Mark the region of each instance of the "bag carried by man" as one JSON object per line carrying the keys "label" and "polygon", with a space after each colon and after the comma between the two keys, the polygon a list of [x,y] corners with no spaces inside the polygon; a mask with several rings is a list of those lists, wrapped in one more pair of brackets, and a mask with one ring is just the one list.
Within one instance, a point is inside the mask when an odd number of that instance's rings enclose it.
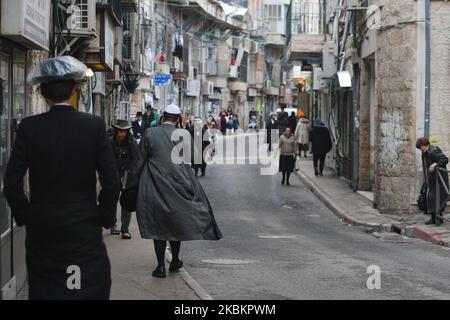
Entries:
{"label": "bag carried by man", "polygon": [[423,183],[423,184],[420,191],[419,196],[417,200],[417,204],[420,210],[427,214],[427,190],[428,188],[426,183]]}

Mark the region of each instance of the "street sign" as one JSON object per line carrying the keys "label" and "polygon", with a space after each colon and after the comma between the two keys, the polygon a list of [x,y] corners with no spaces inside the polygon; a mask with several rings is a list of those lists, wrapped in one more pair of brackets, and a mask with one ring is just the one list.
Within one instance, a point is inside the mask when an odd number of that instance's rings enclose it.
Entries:
{"label": "street sign", "polygon": [[154,76],[154,80],[155,86],[165,86],[169,85],[172,79],[172,75],[170,74],[157,74]]}

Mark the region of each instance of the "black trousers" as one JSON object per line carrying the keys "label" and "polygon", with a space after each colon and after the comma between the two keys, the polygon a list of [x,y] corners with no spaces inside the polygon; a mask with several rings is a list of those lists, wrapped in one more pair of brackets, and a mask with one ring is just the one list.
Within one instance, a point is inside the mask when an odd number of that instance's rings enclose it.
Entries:
{"label": "black trousers", "polygon": [[314,153],[313,156],[313,160],[314,168],[316,173],[318,172],[323,173],[325,162],[326,154],[318,154]]}

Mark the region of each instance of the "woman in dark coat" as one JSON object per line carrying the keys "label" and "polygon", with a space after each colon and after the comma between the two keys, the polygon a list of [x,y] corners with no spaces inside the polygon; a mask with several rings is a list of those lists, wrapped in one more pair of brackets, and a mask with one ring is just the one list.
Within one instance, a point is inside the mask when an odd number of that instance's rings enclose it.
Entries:
{"label": "woman in dark coat", "polygon": [[314,126],[312,129],[309,137],[312,144],[313,162],[316,176],[323,176],[324,165],[325,163],[326,154],[331,151],[332,147],[332,142],[331,135],[328,128],[326,128],[324,124],[319,118],[314,121]]}
{"label": "woman in dark coat", "polygon": [[[422,159],[424,178],[428,188],[427,199],[427,212],[431,214],[431,219],[425,223],[428,224],[435,224],[437,218],[443,223],[441,213],[445,208],[447,200],[447,195],[444,187],[441,181],[439,181],[440,187],[440,201],[444,204],[442,209],[436,207],[436,198],[437,194],[436,185],[436,177],[437,168],[441,168],[447,170],[446,166],[449,161],[448,157],[444,155],[440,148],[434,145],[431,145],[427,138],[421,138],[417,140],[416,147],[422,151]],[[449,188],[448,172],[442,172],[442,177],[447,188]],[[439,210],[438,214],[435,213]]]}

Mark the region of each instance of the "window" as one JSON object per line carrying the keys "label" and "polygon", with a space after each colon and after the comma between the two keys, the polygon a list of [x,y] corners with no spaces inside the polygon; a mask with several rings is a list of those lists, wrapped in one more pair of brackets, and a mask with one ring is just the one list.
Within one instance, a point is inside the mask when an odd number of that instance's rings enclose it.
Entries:
{"label": "window", "polygon": [[[9,85],[10,76],[9,71],[9,57],[5,55],[0,54],[0,127],[0,176],[1,190],[3,190],[3,177],[9,155],[9,118],[8,114],[9,98],[10,94]],[[1,235],[8,231],[11,223],[10,211],[2,191],[0,194],[0,235]]]}
{"label": "window", "polygon": [[284,14],[283,5],[275,4],[264,5],[264,19],[266,26],[266,28],[269,33],[284,34],[285,32]]}
{"label": "window", "polygon": [[323,33],[322,0],[302,0],[293,3],[292,12],[292,34],[319,34]]}

